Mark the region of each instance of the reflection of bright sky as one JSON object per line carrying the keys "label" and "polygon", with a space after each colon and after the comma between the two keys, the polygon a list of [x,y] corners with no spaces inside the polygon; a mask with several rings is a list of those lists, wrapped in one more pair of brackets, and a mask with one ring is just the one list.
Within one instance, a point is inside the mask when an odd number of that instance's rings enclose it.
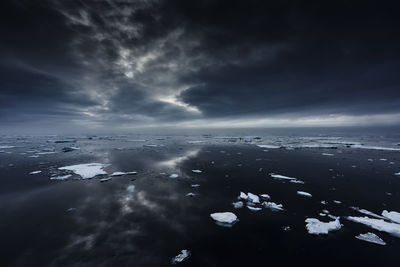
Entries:
{"label": "reflection of bright sky", "polygon": [[193,157],[197,156],[200,150],[200,148],[198,148],[196,149],[187,151],[183,156],[174,157],[168,160],[159,162],[161,163],[158,164],[163,167],[176,168],[177,165],[190,158]]}

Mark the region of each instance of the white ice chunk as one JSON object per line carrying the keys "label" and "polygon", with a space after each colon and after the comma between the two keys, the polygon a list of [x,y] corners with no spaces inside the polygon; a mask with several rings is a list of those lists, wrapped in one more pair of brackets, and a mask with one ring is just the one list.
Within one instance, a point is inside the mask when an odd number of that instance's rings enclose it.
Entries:
{"label": "white ice chunk", "polygon": [[117,171],[118,172],[114,172],[110,175],[113,176],[122,176],[126,174],[127,173],[123,172]]}
{"label": "white ice chunk", "polygon": [[259,198],[258,196],[249,192],[248,191],[247,197],[248,195],[248,200],[254,203],[260,203]]}
{"label": "white ice chunk", "polygon": [[173,178],[177,178],[180,176],[177,174],[172,174],[168,177]]}
{"label": "white ice chunk", "polygon": [[343,202],[336,200],[334,200],[332,201],[336,204],[341,204]]}
{"label": "white ice chunk", "polygon": [[29,173],[31,175],[38,174],[42,172],[43,171],[33,171]]}
{"label": "white ice chunk", "polygon": [[202,171],[200,170],[196,169],[191,171],[194,173],[202,173]]}
{"label": "white ice chunk", "polygon": [[112,179],[111,177],[106,177],[108,178],[104,178],[100,179],[100,182],[104,182],[108,181]]}
{"label": "white ice chunk", "polygon": [[297,194],[300,195],[308,197],[312,197],[312,195],[310,193],[302,191],[297,191]]}
{"label": "white ice chunk", "polygon": [[386,245],[386,244],[380,237],[373,233],[369,232],[368,232],[364,234],[360,234],[354,237],[360,240],[364,241],[381,245]]}
{"label": "white ice chunk", "polygon": [[271,173],[270,176],[276,179],[280,179],[291,180],[297,180],[297,178],[290,177],[282,175]]}
{"label": "white ice chunk", "polygon": [[192,188],[196,188],[200,187],[200,184],[192,184],[191,186]]}
{"label": "white ice chunk", "polygon": [[191,193],[187,193],[186,196],[190,197],[194,197],[196,195],[194,193],[190,192]]}
{"label": "white ice chunk", "polygon": [[355,210],[363,214],[373,217],[381,219],[385,219],[385,217],[379,215],[365,209],[361,209],[358,207],[349,207],[352,208],[354,210]]}
{"label": "white ice chunk", "polygon": [[219,213],[214,213],[210,214],[210,217],[217,222],[221,223],[223,227],[224,226],[228,226],[234,223],[238,220],[237,216],[234,213],[230,212],[217,212]]}
{"label": "white ice chunk", "polygon": [[236,201],[238,202],[233,202],[232,204],[235,209],[240,208],[242,208],[244,205],[242,201]]}
{"label": "white ice chunk", "polygon": [[187,259],[190,255],[190,251],[186,250],[181,250],[181,253],[176,256],[172,258],[172,264],[176,264],[182,262]]}
{"label": "white ice chunk", "polygon": [[283,207],[283,205],[281,204],[277,204],[273,202],[263,202],[262,204],[263,206],[272,210],[280,210],[280,211],[284,210]]}
{"label": "white ice chunk", "polygon": [[396,172],[398,173],[394,173],[394,175],[400,176],[400,172]]}
{"label": "white ice chunk", "polygon": [[327,156],[334,156],[334,154],[330,153],[322,153],[322,155]]}
{"label": "white ice chunk", "polygon": [[248,197],[247,194],[246,194],[242,192],[240,192],[240,194],[238,198],[240,199],[247,200]]}
{"label": "white ice chunk", "polygon": [[252,211],[258,211],[262,210],[262,208],[256,207],[248,206],[246,207]]}
{"label": "white ice chunk", "polygon": [[86,164],[81,164],[68,166],[57,168],[60,170],[68,170],[73,172],[78,175],[80,175],[83,179],[87,179],[92,178],[98,175],[101,175],[106,174],[108,173],[102,169],[107,166],[106,164],[98,163],[90,163]]}
{"label": "white ice chunk", "polygon": [[298,180],[289,180],[290,183],[304,184],[304,181]]}
{"label": "white ice chunk", "polygon": [[391,234],[392,235],[400,238],[400,224],[388,222],[382,219],[375,219],[367,217],[359,217],[350,216],[346,217],[348,220],[366,225],[374,229]]}
{"label": "white ice chunk", "polygon": [[73,175],[65,175],[63,176],[58,176],[50,177],[50,180],[65,180],[72,176]]}
{"label": "white ice chunk", "polygon": [[391,211],[389,212],[386,210],[385,209],[382,213],[382,217],[383,216],[389,219],[394,222],[399,223],[400,223],[400,213],[395,211]]}
{"label": "white ice chunk", "polygon": [[318,235],[321,234],[327,234],[330,232],[328,231],[338,230],[342,227],[338,218],[336,220],[328,222],[323,222],[315,218],[308,218],[305,220],[306,224],[306,228],[309,234],[314,234]]}

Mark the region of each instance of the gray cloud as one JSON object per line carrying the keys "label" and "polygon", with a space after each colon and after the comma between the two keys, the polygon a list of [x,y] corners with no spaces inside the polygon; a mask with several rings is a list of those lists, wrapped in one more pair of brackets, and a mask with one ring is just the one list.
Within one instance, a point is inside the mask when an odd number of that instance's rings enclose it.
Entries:
{"label": "gray cloud", "polygon": [[275,2],[209,1],[190,2],[186,1],[43,1],[39,4],[21,0],[3,3],[1,22],[4,42],[0,45],[0,89],[0,113],[2,122],[18,124],[31,120],[102,125],[153,125],[198,120],[239,119],[243,117],[278,117],[299,118],[303,116],[400,114],[399,78],[396,71],[400,64],[400,39],[396,33],[399,22],[395,9],[376,2],[358,4],[352,1],[314,2],[301,3],[296,1]]}

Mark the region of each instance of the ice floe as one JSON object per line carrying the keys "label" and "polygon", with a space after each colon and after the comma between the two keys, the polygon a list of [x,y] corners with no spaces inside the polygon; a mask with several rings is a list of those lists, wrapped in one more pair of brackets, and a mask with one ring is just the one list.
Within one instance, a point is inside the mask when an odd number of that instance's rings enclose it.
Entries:
{"label": "ice floe", "polygon": [[338,218],[333,221],[327,222],[323,222],[315,218],[308,218],[305,220],[306,224],[306,228],[309,234],[313,234],[318,235],[323,234],[327,234],[331,231],[338,230],[342,227]]}
{"label": "ice floe", "polygon": [[386,245],[386,244],[380,237],[373,233],[369,232],[368,232],[364,234],[360,234],[354,237],[360,240],[364,241],[381,245]]}
{"label": "ice floe", "polygon": [[377,219],[366,217],[362,217],[348,216],[347,219],[351,221],[363,224],[377,230],[388,233],[392,235],[400,238],[400,224],[396,223],[388,222],[382,219]]}
{"label": "ice floe", "polygon": [[246,193],[242,192],[240,192],[240,194],[238,198],[240,199],[247,200],[248,197]]}
{"label": "ice floe", "polygon": [[322,153],[322,155],[327,156],[334,156],[334,154],[330,153]]}
{"label": "ice floe", "polygon": [[273,173],[268,174],[273,178],[275,179],[282,180],[286,180],[292,183],[304,184],[304,182],[296,178],[282,175]]}
{"label": "ice floe", "polygon": [[100,182],[106,182],[112,179],[111,177],[106,177],[108,178],[102,178],[101,177]]}
{"label": "ice floe", "polygon": [[283,211],[284,209],[283,210],[283,205],[281,204],[277,204],[273,202],[263,202],[262,204],[263,206],[272,210],[276,210]]}
{"label": "ice floe", "polygon": [[262,208],[256,207],[248,206],[246,207],[252,211],[258,211],[262,210]]}
{"label": "ice floe", "polygon": [[213,213],[209,216],[219,224],[217,225],[229,227],[233,224],[238,220],[237,216],[234,213],[230,212],[217,212],[219,213]]}
{"label": "ice floe", "polygon": [[111,176],[116,176],[131,175],[136,175],[137,173],[136,171],[124,172],[118,171],[113,173],[112,172]]}
{"label": "ice floe", "polygon": [[312,197],[312,194],[311,194],[307,192],[301,191],[297,191],[297,194],[300,195],[308,197]]}
{"label": "ice floe", "polygon": [[195,193],[189,192],[191,193],[187,193],[186,196],[190,197],[194,197],[195,195]]}
{"label": "ice floe", "polygon": [[112,177],[117,176],[122,176],[126,174],[125,172],[121,172],[117,171],[119,172],[114,172],[109,176],[114,176]]}
{"label": "ice floe", "polygon": [[358,207],[351,206],[350,208],[359,212],[366,215],[377,218],[381,219],[385,219],[385,217],[384,217],[372,212],[365,209],[362,209]]}
{"label": "ice floe", "polygon": [[98,163],[89,163],[87,164],[81,164],[68,166],[57,168],[60,170],[68,170],[73,172],[78,175],[80,175],[83,179],[87,179],[92,178],[98,175],[101,175],[106,174],[108,173],[102,169],[108,166],[106,164]]}
{"label": "ice floe", "polygon": [[397,223],[400,223],[400,213],[395,211],[389,211],[385,210],[382,212],[382,216],[389,219],[390,220]]}
{"label": "ice floe", "polygon": [[200,187],[200,184],[192,184],[191,186],[192,188],[196,188]]}
{"label": "ice floe", "polygon": [[180,263],[186,260],[190,255],[190,251],[188,250],[181,250],[181,253],[176,256],[172,258],[172,264],[175,264]]}
{"label": "ice floe", "polygon": [[38,174],[42,172],[43,171],[33,171],[29,173],[31,175]]}
{"label": "ice floe", "polygon": [[273,173],[270,173],[270,176],[276,179],[292,180],[297,180],[297,178],[290,177],[286,176]]}
{"label": "ice floe", "polygon": [[194,173],[202,173],[202,171],[200,170],[196,169],[191,171]]}
{"label": "ice floe", "polygon": [[177,174],[172,174],[168,177],[173,178],[177,178],[180,176]]}
{"label": "ice floe", "polygon": [[56,176],[50,177],[50,180],[65,180],[71,177],[73,175],[64,175],[62,176]]}
{"label": "ice floe", "polygon": [[256,195],[249,192],[247,195],[248,198],[247,199],[253,203],[260,203],[259,197]]}

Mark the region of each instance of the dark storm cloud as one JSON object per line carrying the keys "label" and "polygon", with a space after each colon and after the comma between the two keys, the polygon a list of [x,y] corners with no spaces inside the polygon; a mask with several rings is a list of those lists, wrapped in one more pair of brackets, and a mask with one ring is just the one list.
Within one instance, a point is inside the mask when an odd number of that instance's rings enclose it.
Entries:
{"label": "dark storm cloud", "polygon": [[0,113],[3,121],[21,121],[28,118],[89,122],[105,125],[113,124],[178,122],[194,119],[216,119],[249,117],[300,116],[391,114],[400,112],[400,79],[396,72],[400,66],[400,38],[398,32],[399,21],[395,7],[383,2],[330,1],[139,1],[118,0],[112,1],[35,1],[16,1],[2,2],[1,15],[0,72]]}

